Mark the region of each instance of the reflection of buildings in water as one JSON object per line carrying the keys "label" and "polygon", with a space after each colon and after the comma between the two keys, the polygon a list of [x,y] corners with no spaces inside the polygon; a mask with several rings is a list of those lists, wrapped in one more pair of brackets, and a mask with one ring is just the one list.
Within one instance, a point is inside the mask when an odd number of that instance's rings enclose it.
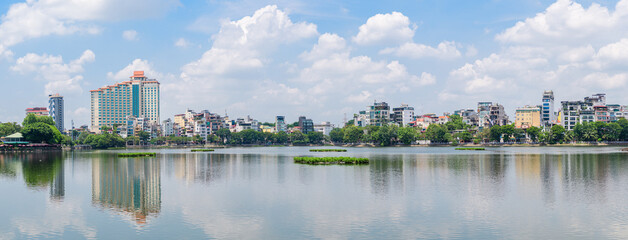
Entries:
{"label": "reflection of buildings in water", "polygon": [[160,212],[161,202],[160,161],[156,159],[124,159],[102,159],[94,160],[92,164],[92,201],[104,207],[118,210],[122,212],[131,213],[138,224],[146,224],[148,216],[155,215]]}
{"label": "reflection of buildings in water", "polygon": [[174,162],[174,169],[176,177],[183,180],[187,183],[198,182],[212,182],[224,178],[226,174],[230,173],[233,167],[235,155],[221,154],[202,154],[193,153],[189,154],[172,155],[174,156],[170,159]]}
{"label": "reflection of buildings in water", "polygon": [[59,166],[60,167],[56,168],[57,173],[54,177],[51,184],[50,185],[50,198],[54,200],[63,200],[63,199],[65,195],[65,179],[64,162],[65,161],[61,160],[59,162]]}
{"label": "reflection of buildings in water", "polygon": [[589,200],[597,199],[598,200],[605,201],[607,183],[609,175],[611,161],[624,161],[624,155],[612,154],[567,154],[562,156],[564,160],[563,176],[562,178],[565,191],[568,195],[572,193],[577,194],[581,191],[590,196]]}

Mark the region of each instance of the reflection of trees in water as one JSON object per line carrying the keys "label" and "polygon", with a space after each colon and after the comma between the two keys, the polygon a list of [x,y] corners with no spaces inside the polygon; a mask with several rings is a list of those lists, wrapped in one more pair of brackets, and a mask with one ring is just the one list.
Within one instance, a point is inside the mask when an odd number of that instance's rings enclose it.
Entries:
{"label": "reflection of trees in water", "polygon": [[150,158],[121,158],[115,159],[99,158],[92,161],[92,201],[100,206],[132,214],[137,224],[145,224],[149,215],[156,215],[160,212],[161,204],[160,163],[158,159]]}
{"label": "reflection of trees in water", "polygon": [[21,170],[22,176],[27,187],[31,189],[42,190],[50,188],[50,198],[61,200],[65,194],[64,183],[64,165],[62,152],[37,152],[33,153],[12,153],[0,155],[0,175],[15,178],[19,169]]}
{"label": "reflection of trees in water", "polygon": [[375,192],[373,193],[387,195],[391,189],[403,189],[403,158],[399,155],[378,155],[370,158],[369,167],[371,190]]}
{"label": "reflection of trees in water", "polygon": [[4,177],[13,179],[16,178],[17,174],[17,170],[19,166],[19,162],[14,157],[7,154],[0,154],[0,177]]}

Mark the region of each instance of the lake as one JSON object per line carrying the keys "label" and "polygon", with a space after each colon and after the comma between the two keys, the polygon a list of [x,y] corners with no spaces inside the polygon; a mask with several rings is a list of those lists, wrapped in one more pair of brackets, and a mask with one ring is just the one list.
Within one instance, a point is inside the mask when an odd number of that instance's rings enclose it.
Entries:
{"label": "lake", "polygon": [[[83,151],[48,153],[0,153],[0,239],[270,239],[409,239],[628,239],[628,152],[620,152],[621,147],[496,147],[481,151],[457,151],[452,147],[346,148],[348,152],[312,153],[309,147],[218,148],[213,152],[192,153],[189,149],[156,149],[157,157],[118,158],[116,153],[125,151]],[[315,166],[292,163],[295,156],[341,156],[366,157],[371,160],[369,165],[337,165]]]}

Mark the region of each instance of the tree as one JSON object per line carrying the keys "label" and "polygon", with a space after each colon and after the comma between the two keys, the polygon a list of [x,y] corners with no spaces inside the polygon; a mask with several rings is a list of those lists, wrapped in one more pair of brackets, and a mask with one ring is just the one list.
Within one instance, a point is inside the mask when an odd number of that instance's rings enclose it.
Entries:
{"label": "tree", "polygon": [[551,144],[562,142],[564,139],[565,134],[565,130],[563,126],[559,125],[553,125],[550,131],[549,142],[549,143],[553,143]]}
{"label": "tree", "polygon": [[352,126],[356,125],[355,124],[355,120],[353,119],[349,120],[346,124],[345,122],[345,127]]}
{"label": "tree", "polygon": [[429,140],[433,143],[447,143],[449,142],[451,137],[449,134],[446,126],[441,126],[438,124],[430,124],[427,129],[426,131],[426,135]]}
{"label": "tree", "polygon": [[310,143],[313,144],[322,144],[322,143],[324,139],[324,135],[323,133],[314,131],[315,132],[311,132],[307,133],[307,137]]}
{"label": "tree", "polygon": [[244,144],[254,144],[259,142],[261,133],[252,129],[246,129],[248,130],[244,130],[239,133],[241,136],[243,145]]}
{"label": "tree", "polygon": [[290,141],[294,144],[296,145],[300,145],[307,144],[308,142],[307,136],[300,131],[297,130],[289,134]]}
{"label": "tree", "polygon": [[22,129],[22,133],[27,141],[39,143],[58,144],[62,143],[63,139],[63,135],[52,125],[42,122],[36,122],[27,125]]}
{"label": "tree", "polygon": [[415,141],[417,136],[417,134],[415,128],[411,127],[401,127],[397,129],[397,134],[399,141],[406,145],[408,145]]}
{"label": "tree", "polygon": [[149,139],[150,138],[150,134],[148,132],[142,131],[138,131],[137,134],[137,136],[142,143],[145,144],[146,144],[146,143]]}
{"label": "tree", "polygon": [[216,134],[219,138],[220,137],[222,143],[224,143],[228,141],[231,136],[231,132],[226,128],[222,128],[217,131],[216,130]]}
{"label": "tree", "polygon": [[54,126],[55,124],[53,119],[49,116],[36,116],[35,114],[29,113],[24,119],[22,125],[24,127],[30,124],[38,123],[39,122]]}
{"label": "tree", "polygon": [[331,141],[336,143],[338,142],[342,142],[343,140],[344,134],[343,129],[339,128],[335,128],[331,130],[329,135]]}
{"label": "tree", "polygon": [[463,118],[461,116],[457,115],[451,115],[450,117],[449,115],[449,120],[445,125],[449,131],[451,131],[465,129],[467,128],[467,125],[463,122]]}
{"label": "tree", "polygon": [[468,131],[464,131],[462,132],[461,132],[454,134],[454,138],[457,139],[458,139],[463,142],[471,142],[473,138],[473,135]]}
{"label": "tree", "polygon": [[345,133],[344,136],[343,141],[346,143],[357,143],[361,140],[363,135],[363,131],[360,127],[354,126],[350,126],[346,128],[344,132]]}
{"label": "tree", "polygon": [[620,134],[620,140],[623,141],[628,141],[628,120],[624,119],[626,118],[622,118],[617,121],[617,122],[620,126],[622,129],[621,133]]}
{"label": "tree", "polygon": [[372,141],[382,146],[388,146],[392,144],[393,140],[397,138],[397,130],[398,126],[391,126],[385,125],[378,128],[371,140]]}
{"label": "tree", "polygon": [[621,136],[622,128],[618,123],[611,123],[607,124],[604,131],[604,135],[602,137],[603,140],[610,141],[615,141],[619,140]]}
{"label": "tree", "polygon": [[490,132],[489,137],[490,141],[495,142],[499,142],[501,139],[503,133],[502,131],[502,127],[498,125],[495,125],[490,128]]}
{"label": "tree", "polygon": [[501,126],[501,131],[504,142],[509,142],[511,138],[514,134],[515,133],[515,129],[514,124],[510,124],[512,125],[507,125]]}
{"label": "tree", "polygon": [[533,126],[531,126],[525,130],[531,140],[534,142],[538,141],[538,139],[540,132],[540,128]]}
{"label": "tree", "polygon": [[0,137],[2,137],[10,135],[17,132],[20,132],[22,127],[18,124],[14,122],[8,122],[6,123],[1,123],[0,126]]}
{"label": "tree", "polygon": [[287,144],[289,140],[289,137],[287,133],[285,132],[279,132],[275,134],[274,134],[273,138],[273,142],[279,144]]}

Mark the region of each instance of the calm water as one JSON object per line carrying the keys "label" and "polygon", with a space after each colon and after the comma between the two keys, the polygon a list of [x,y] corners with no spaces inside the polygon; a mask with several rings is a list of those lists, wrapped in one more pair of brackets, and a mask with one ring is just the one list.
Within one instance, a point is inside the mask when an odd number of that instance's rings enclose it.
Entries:
{"label": "calm water", "polygon": [[[628,239],[628,153],[620,152],[620,148],[491,148],[481,152],[462,152],[447,148],[349,148],[347,153],[310,153],[307,147],[280,148],[244,148],[220,149],[210,153],[191,153],[187,150],[159,150],[156,158],[118,159],[113,151],[73,152],[50,154],[0,154],[0,239],[82,239],[87,238],[110,239],[193,239],[216,238],[242,239],[363,238],[384,239],[415,238],[466,239]],[[292,156],[355,156],[371,158],[371,164],[360,166],[314,166],[293,164]]]}

